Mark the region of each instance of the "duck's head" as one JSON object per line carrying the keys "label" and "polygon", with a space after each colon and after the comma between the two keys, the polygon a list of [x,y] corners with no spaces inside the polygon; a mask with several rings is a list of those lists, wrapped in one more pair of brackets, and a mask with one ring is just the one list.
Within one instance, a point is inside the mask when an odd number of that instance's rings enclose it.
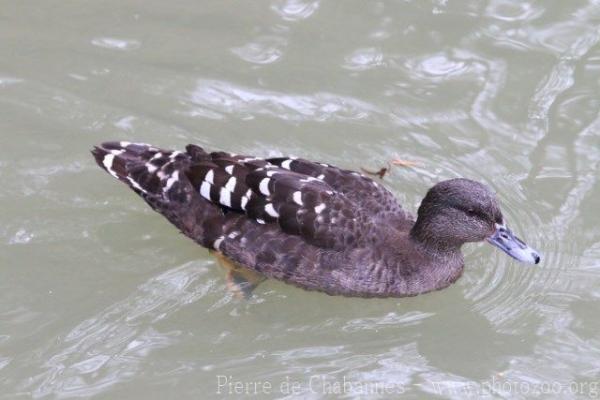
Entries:
{"label": "duck's head", "polygon": [[441,251],[458,248],[466,242],[476,242],[486,240],[519,261],[535,264],[540,263],[540,257],[537,251],[531,248],[516,236],[512,232],[507,226],[494,193],[485,185],[471,180],[459,178],[440,182],[430,189],[423,200],[418,211],[418,218],[411,232],[412,237],[434,251]]}

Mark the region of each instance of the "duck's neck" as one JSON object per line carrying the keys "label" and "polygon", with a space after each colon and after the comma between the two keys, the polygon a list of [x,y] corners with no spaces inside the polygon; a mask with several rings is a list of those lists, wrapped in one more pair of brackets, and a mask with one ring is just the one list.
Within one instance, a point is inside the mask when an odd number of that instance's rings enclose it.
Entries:
{"label": "duck's neck", "polygon": [[447,225],[435,218],[429,218],[420,216],[410,231],[409,236],[415,247],[424,253],[434,257],[454,257],[458,252],[460,255],[460,250],[464,242],[451,237],[447,233]]}
{"label": "duck's neck", "polygon": [[[375,276],[380,276],[382,283],[385,287],[386,295],[400,297],[417,295],[446,287],[455,281],[462,274],[463,266],[463,258],[459,246],[442,245],[428,237],[415,236],[411,233],[407,236],[395,238],[392,234],[388,239],[382,257],[385,272],[379,274],[374,271],[361,271],[368,274],[371,279]],[[419,231],[413,232],[418,235]]]}
{"label": "duck's neck", "polygon": [[397,271],[396,277],[397,281],[396,290],[405,291],[404,295],[413,295],[441,289],[450,285],[462,274],[464,264],[461,247],[464,243],[447,235],[447,227],[443,222],[421,217],[415,224],[409,233],[408,238],[412,251],[416,254],[415,258],[421,260],[417,268],[412,268]]}

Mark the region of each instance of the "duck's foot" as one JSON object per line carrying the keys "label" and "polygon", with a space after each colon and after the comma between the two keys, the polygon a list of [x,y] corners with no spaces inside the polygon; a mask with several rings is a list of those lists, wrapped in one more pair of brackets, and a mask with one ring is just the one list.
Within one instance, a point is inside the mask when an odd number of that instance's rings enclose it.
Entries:
{"label": "duck's foot", "polygon": [[362,167],[361,168],[362,171],[368,175],[377,176],[381,179],[386,175],[389,170],[389,164],[388,167],[383,167],[378,170],[379,171],[374,171],[368,170]]}
{"label": "duck's foot", "polygon": [[394,165],[405,167],[412,167],[417,166],[420,164],[418,162],[414,161],[400,159],[396,159],[391,161],[391,164]]}
{"label": "duck's foot", "polygon": [[237,299],[249,299],[253,291],[262,281],[266,279],[264,276],[257,272],[239,264],[231,260],[219,252],[213,251],[211,249],[210,253],[217,258],[218,262],[226,271],[226,282],[227,288]]}
{"label": "duck's foot", "polygon": [[377,176],[382,180],[386,174],[390,171],[392,165],[402,166],[403,167],[413,167],[419,165],[419,163],[414,161],[405,160],[399,159],[395,159],[388,162],[385,167],[383,167],[376,171],[368,170],[361,166],[361,170],[368,175]]}

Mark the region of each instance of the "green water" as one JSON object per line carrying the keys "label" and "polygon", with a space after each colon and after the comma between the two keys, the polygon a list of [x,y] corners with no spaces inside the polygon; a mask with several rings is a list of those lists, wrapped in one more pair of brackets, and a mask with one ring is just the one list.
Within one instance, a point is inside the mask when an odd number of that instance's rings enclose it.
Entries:
{"label": "green water", "polygon": [[[453,1],[179,1],[18,1],[0,0],[0,398],[204,399],[209,398],[397,398],[579,398],[600,397],[600,191],[598,173],[600,158],[600,6],[599,2]],[[111,139],[147,142],[167,148],[181,148],[187,143],[261,156],[292,154],[349,168],[378,168],[395,157],[419,162],[417,168],[395,168],[383,181],[412,212],[430,185],[449,177],[464,176],[489,184],[497,191],[512,230],[543,254],[540,266],[522,266],[484,243],[465,246],[466,266],[464,277],[446,290],[409,299],[366,300],[331,297],[272,282],[261,284],[250,301],[240,301],[227,292],[223,271],[203,248],[186,239],[127,188],[99,169],[88,152],[93,144]]]}

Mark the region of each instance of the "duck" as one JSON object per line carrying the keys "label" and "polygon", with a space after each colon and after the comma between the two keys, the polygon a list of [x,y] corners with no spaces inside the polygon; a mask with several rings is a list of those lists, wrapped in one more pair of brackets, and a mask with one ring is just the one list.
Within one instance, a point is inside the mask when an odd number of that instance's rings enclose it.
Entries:
{"label": "duck", "polygon": [[99,166],[141,196],[151,208],[161,214],[185,235],[207,249],[266,278],[279,280],[308,290],[353,297],[399,297],[414,296],[448,287],[463,274],[464,259],[461,249],[465,243],[487,241],[518,261],[533,264],[540,263],[541,256],[508,228],[495,193],[486,185],[469,179],[459,178],[441,181],[429,189],[418,208],[416,218],[402,207],[393,194],[380,183],[358,172],[297,157],[260,158],[221,151],[207,151],[198,145],[188,144],[183,151],[162,149],[148,144],[123,141],[108,141],[94,147],[91,152]]}

